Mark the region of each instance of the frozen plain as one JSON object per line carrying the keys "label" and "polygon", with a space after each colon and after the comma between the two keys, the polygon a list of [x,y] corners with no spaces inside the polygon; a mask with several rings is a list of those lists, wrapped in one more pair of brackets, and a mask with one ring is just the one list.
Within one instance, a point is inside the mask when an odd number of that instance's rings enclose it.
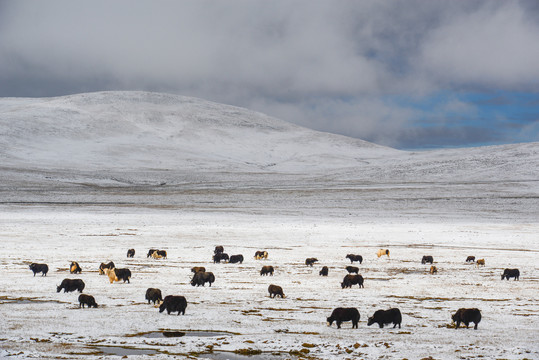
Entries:
{"label": "frozen plain", "polygon": [[[2,149],[0,239],[3,248],[0,257],[0,356],[11,358],[100,358],[124,356],[131,358],[294,359],[299,358],[330,359],[356,358],[377,359],[530,359],[539,358],[539,339],[538,192],[538,143],[414,153],[402,152],[342,137],[308,131],[248,111],[194,99],[147,93],[97,93],[57,99],[7,99],[1,102]],[[143,300],[147,287],[158,287],[166,294],[184,295],[189,301],[185,316],[167,315]],[[56,287],[64,277],[84,279],[86,293],[95,296],[99,309],[78,309],[77,293],[55,293]],[[367,327],[366,320],[375,310],[398,306],[403,314],[402,329]],[[359,271],[365,278],[365,288],[340,289],[349,252],[364,255]],[[450,315],[460,307],[478,307],[484,315],[478,330],[451,328]],[[326,326],[325,318],[338,306],[357,307],[362,317],[357,330],[348,322],[340,328]],[[112,260],[119,267],[129,267],[134,275],[130,284],[111,283],[97,272],[100,263]],[[213,287],[191,287],[190,267],[201,265],[217,275]],[[244,254],[244,264],[211,264],[214,246],[223,245],[227,254]],[[46,262],[51,269],[46,277],[32,277],[29,262]],[[521,269],[521,281],[500,281],[500,276],[505,267]],[[432,255],[440,272],[432,277],[420,262],[422,255]],[[271,283],[283,286],[286,299],[269,299],[266,287]],[[170,257],[165,260],[146,259],[148,248],[166,249]],[[468,254],[487,260],[481,269],[464,262]],[[273,265],[276,269],[274,277],[260,277],[261,265]],[[84,269],[81,275],[69,275],[68,266],[73,259]],[[84,137],[67,123],[56,123],[70,118],[89,133]],[[253,253],[261,248],[270,252],[268,260],[254,260]],[[375,257],[378,248],[390,248],[391,259]],[[184,331],[183,337],[162,337],[162,331]],[[306,257],[316,257],[320,261],[311,268],[303,265]],[[330,268],[328,278],[317,275],[324,264]],[[136,248],[135,259],[126,259],[127,248]],[[187,115],[186,105],[198,107]]]}

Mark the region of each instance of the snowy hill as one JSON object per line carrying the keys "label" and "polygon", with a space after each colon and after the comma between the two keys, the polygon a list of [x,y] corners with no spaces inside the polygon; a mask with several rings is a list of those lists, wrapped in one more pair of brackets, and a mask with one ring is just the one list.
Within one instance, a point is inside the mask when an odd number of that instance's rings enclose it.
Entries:
{"label": "snowy hill", "polygon": [[102,92],[43,99],[8,98],[0,99],[0,191],[4,203],[100,203],[123,203],[140,206],[157,206],[231,209],[231,204],[240,204],[246,208],[312,212],[333,207],[335,212],[375,214],[379,212],[398,214],[405,212],[446,212],[460,216],[480,212],[489,216],[507,216],[502,212],[509,211],[514,217],[535,217],[539,190],[539,143],[535,143],[419,152],[400,151],[356,139],[310,130],[249,110],[176,95],[140,92]]}

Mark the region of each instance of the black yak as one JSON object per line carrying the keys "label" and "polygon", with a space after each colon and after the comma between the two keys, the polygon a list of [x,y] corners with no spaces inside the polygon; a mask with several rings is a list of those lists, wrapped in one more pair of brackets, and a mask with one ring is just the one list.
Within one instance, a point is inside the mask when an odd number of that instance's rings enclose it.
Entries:
{"label": "black yak", "polygon": [[359,262],[361,264],[363,259],[361,255],[347,254],[346,257],[348,259],[350,259],[351,263],[355,262]]}
{"label": "black yak", "polygon": [[364,279],[361,275],[355,274],[356,275],[349,274],[345,276],[341,285],[342,288],[351,288],[352,286],[358,284],[359,288],[363,288]]}
{"label": "black yak", "polygon": [[148,288],[146,292],[145,299],[148,300],[148,303],[149,305],[151,300],[155,306],[156,301],[157,302],[162,302],[163,300],[161,292],[161,290],[156,288]]}
{"label": "black yak", "polygon": [[243,255],[239,254],[238,255],[234,255],[230,256],[229,261],[229,263],[242,263],[244,259]]}
{"label": "black yak", "polygon": [[318,262],[318,259],[316,258],[307,258],[305,261],[305,265],[310,266],[312,267],[315,262]]}
{"label": "black yak", "polygon": [[433,257],[429,255],[426,255],[422,257],[421,263],[424,264],[428,263],[432,264],[433,262]]}
{"label": "black yak", "polygon": [[279,297],[284,298],[285,296],[283,292],[283,289],[279,286],[271,284],[270,286],[269,284],[268,290],[270,297],[270,298],[274,298],[277,296],[281,296]]}
{"label": "black yak", "polygon": [[212,283],[215,282],[215,277],[213,273],[211,272],[196,272],[193,277],[191,281],[191,285],[194,286],[205,286],[205,283],[208,282],[210,287],[211,287]]}
{"label": "black yak", "polygon": [[97,308],[98,306],[93,296],[85,294],[80,294],[78,298],[79,304],[79,309],[80,307],[84,308],[84,305],[87,305],[89,309],[90,308],[92,307]]}
{"label": "black yak", "polygon": [[220,260],[228,261],[229,259],[229,255],[225,253],[218,253],[213,256],[213,262],[215,263],[219,263],[222,261]]}
{"label": "black yak", "polygon": [[77,290],[80,292],[82,292],[85,286],[85,283],[80,279],[69,279],[65,278],[59,286],[57,286],[57,292],[60,292],[63,288],[64,292],[64,293],[69,292],[71,292]]}
{"label": "black yak", "polygon": [[33,271],[34,277],[37,273],[41,272],[42,274],[42,276],[46,276],[47,273],[49,269],[47,264],[43,264],[33,263],[29,265],[30,270]]}
{"label": "black yak", "polygon": [[354,273],[358,274],[359,270],[359,268],[357,267],[351,266],[347,266],[346,269],[350,275],[350,273]]}
{"label": "black yak", "polygon": [[355,308],[344,308],[340,307],[335,309],[334,309],[330,317],[327,318],[328,327],[332,325],[333,321],[336,321],[337,327],[340,329],[341,322],[348,321],[352,321],[352,328],[358,328],[358,323],[360,319],[360,315],[359,311]]}
{"label": "black yak", "polygon": [[185,315],[185,310],[187,306],[186,298],[183,296],[167,295],[163,302],[159,307],[159,311],[161,314],[166,308],[168,315],[172,312],[178,312],[178,317],[181,314]]}
{"label": "black yak", "polygon": [[475,323],[474,329],[477,330],[478,323],[481,321],[481,313],[479,309],[475,308],[459,308],[456,313],[452,315],[452,319],[456,324],[456,329],[458,329],[462,321],[465,325],[467,329],[471,321]]}
{"label": "black yak", "polygon": [[320,276],[328,276],[328,268],[327,266],[323,266],[319,273]]}
{"label": "black yak", "polygon": [[508,281],[511,276],[512,278],[513,276],[514,280],[519,280],[520,273],[518,269],[505,269],[501,277],[502,281],[505,277]]}
{"label": "black yak", "polygon": [[380,328],[384,328],[384,324],[394,323],[393,329],[398,325],[400,330],[401,327],[402,317],[400,310],[397,308],[392,308],[388,310],[377,310],[373,316],[369,317],[367,325],[369,326],[377,322]]}
{"label": "black yak", "polygon": [[135,249],[128,249],[127,253],[127,257],[129,258],[133,258],[135,254]]}
{"label": "black yak", "polygon": [[260,272],[260,275],[269,275],[273,276],[274,270],[273,266],[263,266]]}

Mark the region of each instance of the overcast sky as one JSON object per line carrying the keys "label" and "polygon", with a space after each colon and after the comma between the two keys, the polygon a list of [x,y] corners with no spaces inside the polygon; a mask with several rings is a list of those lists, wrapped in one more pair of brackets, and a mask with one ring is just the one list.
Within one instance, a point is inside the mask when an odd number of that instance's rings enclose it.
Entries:
{"label": "overcast sky", "polygon": [[539,1],[435,1],[431,0],[381,1],[254,0],[236,1],[117,1],[54,1],[0,0],[0,97],[44,97],[103,90],[142,90],[175,93],[249,108],[310,128],[342,134],[402,149],[447,147],[539,141]]}

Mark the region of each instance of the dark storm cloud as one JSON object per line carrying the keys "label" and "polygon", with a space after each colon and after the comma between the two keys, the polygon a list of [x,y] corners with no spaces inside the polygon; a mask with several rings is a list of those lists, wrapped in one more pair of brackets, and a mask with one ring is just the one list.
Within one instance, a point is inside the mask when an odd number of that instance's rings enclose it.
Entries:
{"label": "dark storm cloud", "polygon": [[[414,104],[440,92],[489,91],[494,88],[509,91],[539,91],[539,47],[539,9],[533,1],[360,1],[245,1],[223,2],[199,1],[13,1],[0,1],[0,96],[51,96],[98,90],[143,90],[172,92],[247,107],[309,127],[374,140],[387,145],[405,147],[419,143],[424,133],[412,131],[418,118],[425,118],[425,112],[434,111],[433,118],[440,119],[439,109],[418,109]],[[463,115],[469,114],[477,104],[459,104]],[[406,97],[410,103],[385,101],[388,96]],[[448,96],[445,106],[450,107],[459,102]],[[442,135],[436,137],[442,146],[455,137],[444,139]],[[474,143],[474,136],[463,137],[463,144]],[[493,138],[500,136],[496,129],[492,129]]]}

